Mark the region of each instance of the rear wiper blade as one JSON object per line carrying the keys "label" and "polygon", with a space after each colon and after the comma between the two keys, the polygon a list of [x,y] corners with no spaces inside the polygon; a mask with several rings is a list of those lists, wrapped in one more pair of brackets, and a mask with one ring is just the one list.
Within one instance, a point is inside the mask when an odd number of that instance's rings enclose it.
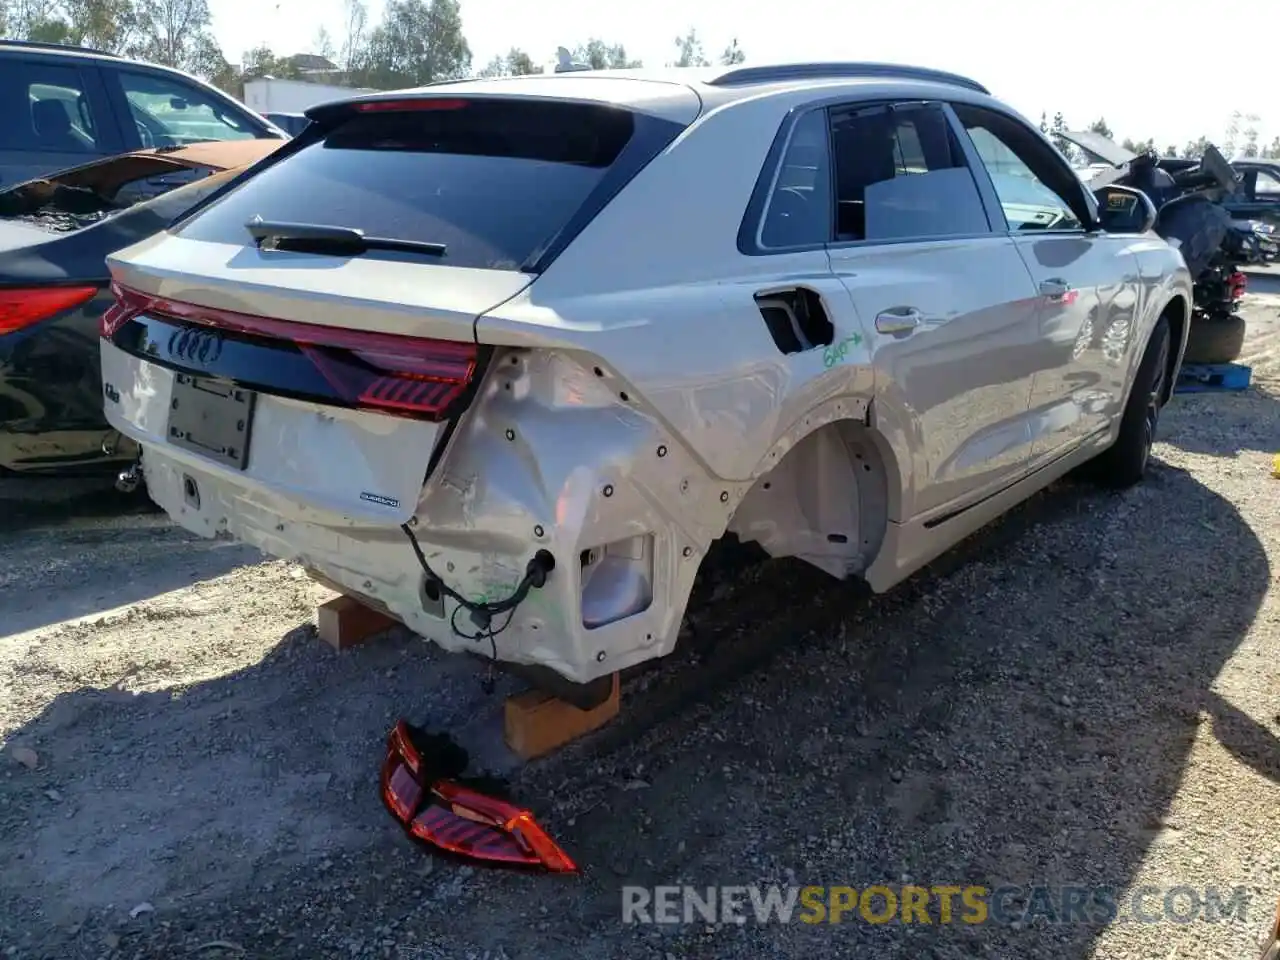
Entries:
{"label": "rear wiper blade", "polygon": [[354,255],[373,250],[400,251],[442,257],[446,252],[446,244],[438,243],[366,236],[363,231],[355,228],[315,224],[264,221],[258,216],[244,225],[260,248],[304,252],[329,253],[336,255]]}

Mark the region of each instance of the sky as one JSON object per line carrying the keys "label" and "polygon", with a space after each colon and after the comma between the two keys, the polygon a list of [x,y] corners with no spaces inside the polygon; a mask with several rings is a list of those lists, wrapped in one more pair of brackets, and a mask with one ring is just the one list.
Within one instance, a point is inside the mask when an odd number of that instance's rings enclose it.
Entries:
{"label": "sky", "polygon": [[[625,45],[630,55],[656,67],[673,59],[675,37],[695,28],[710,58],[736,37],[749,63],[818,60],[875,60],[949,69],[973,77],[1032,121],[1060,110],[1073,128],[1104,117],[1117,138],[1156,139],[1158,148],[1184,144],[1203,135],[1221,144],[1234,111],[1255,115],[1264,146],[1280,133],[1280,71],[1265,51],[1280,32],[1280,2],[1260,0],[1227,5],[1229,19],[1194,21],[1186,3],[1155,4],[1150,0],[1074,0],[1050,5],[1046,0],[899,0],[876,4],[860,0],[794,0],[753,4],[737,0],[538,0],[460,0],[464,27],[476,68],[514,46],[527,50],[536,62],[552,62],[556,46],[572,47],[592,37]],[[313,39],[323,25],[339,45],[343,22],[343,0],[211,0],[214,32],[228,60],[238,62],[243,52],[264,43],[281,55],[313,51]],[[368,0],[371,18],[378,16],[382,0]],[[1256,55],[1248,50],[1248,37],[1261,39]]]}

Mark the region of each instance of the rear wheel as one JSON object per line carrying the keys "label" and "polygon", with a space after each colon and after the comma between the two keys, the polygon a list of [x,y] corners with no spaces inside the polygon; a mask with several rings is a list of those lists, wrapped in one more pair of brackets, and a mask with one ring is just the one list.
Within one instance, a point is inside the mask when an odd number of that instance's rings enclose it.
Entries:
{"label": "rear wheel", "polygon": [[1155,438],[1167,384],[1171,341],[1169,324],[1165,317],[1161,317],[1154,328],[1141,361],[1124,410],[1119,435],[1114,444],[1090,463],[1088,473],[1094,481],[1113,489],[1125,489],[1143,480]]}

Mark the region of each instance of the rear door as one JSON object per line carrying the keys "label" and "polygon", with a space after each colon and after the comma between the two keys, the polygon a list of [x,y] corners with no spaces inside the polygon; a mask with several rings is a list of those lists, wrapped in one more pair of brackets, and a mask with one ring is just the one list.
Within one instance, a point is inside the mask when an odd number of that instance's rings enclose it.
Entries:
{"label": "rear door", "polygon": [[892,103],[832,108],[830,115],[836,198],[835,240],[828,249],[832,268],[847,289],[868,336],[876,378],[876,401],[882,413],[891,412],[917,454],[912,467],[913,503],[903,520],[947,506],[962,506],[1014,481],[1026,467],[1030,452],[1028,401],[1038,352],[1034,284],[1012,240],[993,226],[944,108],[938,103]]}
{"label": "rear door", "polygon": [[987,194],[993,196],[1006,222],[1004,226],[1035,281],[1034,301],[1038,315],[1033,364],[1035,371],[1030,407],[1036,461],[1056,457],[1109,425],[1120,413],[1124,400],[1126,362],[1132,342],[1142,284],[1133,238],[1087,231],[1083,223],[1094,220],[1082,184],[1066,162],[1033,128],[1009,113],[956,102],[954,112],[969,137],[968,146]]}
{"label": "rear door", "polygon": [[50,58],[0,56],[0,164],[0,188],[120,152],[123,147],[95,67],[67,58],[61,63]]}

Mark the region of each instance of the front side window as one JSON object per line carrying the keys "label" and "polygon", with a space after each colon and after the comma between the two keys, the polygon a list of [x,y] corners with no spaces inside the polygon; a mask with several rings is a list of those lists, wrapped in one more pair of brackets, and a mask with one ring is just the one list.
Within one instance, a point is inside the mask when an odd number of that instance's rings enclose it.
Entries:
{"label": "front side window", "polygon": [[263,135],[247,118],[235,112],[225,103],[197,87],[166,77],[119,70],[118,77],[142,146],[146,148],[180,146],[196,142],[253,139]]}
{"label": "front side window", "polygon": [[953,104],[955,109],[990,177],[1010,229],[1019,232],[1038,230],[1082,230],[1082,223],[1065,194],[1065,188],[1058,183],[1063,171],[1072,178],[1077,177],[1069,168],[1056,160],[1048,146],[1035,138],[1017,122],[1000,114],[962,104]]}

